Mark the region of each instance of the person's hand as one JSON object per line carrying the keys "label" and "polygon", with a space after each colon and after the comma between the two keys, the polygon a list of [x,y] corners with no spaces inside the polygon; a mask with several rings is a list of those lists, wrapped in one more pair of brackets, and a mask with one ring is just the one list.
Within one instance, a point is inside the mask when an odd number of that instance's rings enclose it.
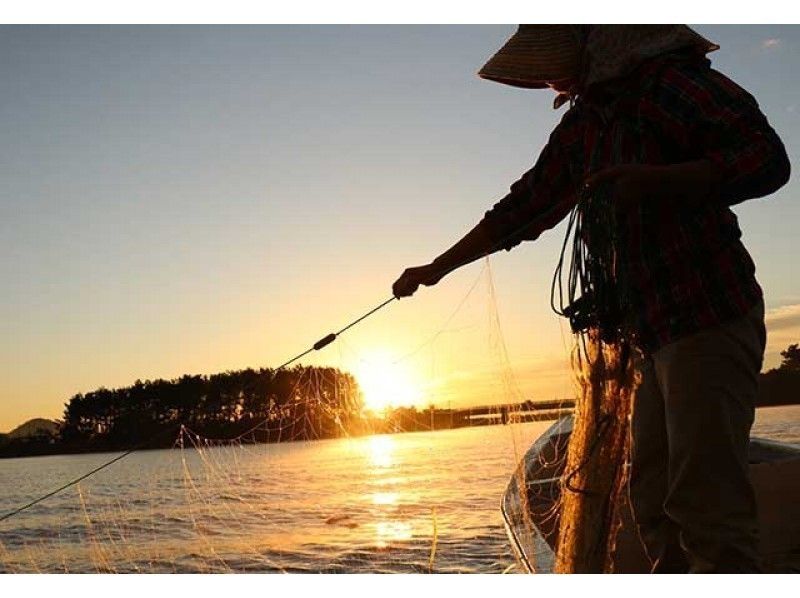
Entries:
{"label": "person's hand", "polygon": [[438,283],[445,274],[439,267],[432,263],[424,266],[413,267],[406,269],[393,285],[392,289],[395,297],[399,298],[413,295],[420,285],[432,286]]}
{"label": "person's hand", "polygon": [[665,187],[664,166],[637,164],[623,164],[601,170],[589,176],[585,181],[585,188],[590,192],[594,191],[601,185],[606,184],[610,185],[610,191],[618,209],[626,210],[636,205],[641,201],[661,196],[666,191]]}

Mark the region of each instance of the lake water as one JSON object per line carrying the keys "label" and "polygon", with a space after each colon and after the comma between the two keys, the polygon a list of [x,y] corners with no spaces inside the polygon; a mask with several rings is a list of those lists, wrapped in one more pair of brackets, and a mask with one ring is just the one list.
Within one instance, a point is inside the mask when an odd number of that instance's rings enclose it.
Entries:
{"label": "lake water", "polygon": [[[297,572],[514,572],[514,558],[506,538],[499,508],[500,498],[516,463],[532,441],[549,426],[550,422],[283,444],[194,448],[187,437],[185,450],[138,452],[69,490],[0,524],[0,572],[36,571],[47,572],[215,572],[232,571]],[[5,513],[110,459],[109,453],[0,460],[0,513]],[[800,407],[759,409],[753,435],[800,443]]]}

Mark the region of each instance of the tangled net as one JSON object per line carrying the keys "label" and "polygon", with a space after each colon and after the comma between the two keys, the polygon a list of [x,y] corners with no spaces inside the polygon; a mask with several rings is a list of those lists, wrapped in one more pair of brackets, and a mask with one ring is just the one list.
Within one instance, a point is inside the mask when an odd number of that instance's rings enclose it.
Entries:
{"label": "tangled net", "polygon": [[[569,319],[576,336],[576,346],[573,356],[573,369],[576,374],[577,388],[573,427],[567,450],[564,474],[562,478],[555,571],[563,573],[592,573],[612,571],[615,540],[620,524],[620,505],[627,479],[627,462],[629,458],[629,421],[633,395],[638,379],[633,365],[631,339],[623,314],[630,309],[624,262],[624,230],[608,188],[593,192],[579,192],[579,200],[570,217],[560,260],[554,276],[552,299],[554,310]],[[562,281],[565,256],[570,236],[572,241],[566,288]]]}
{"label": "tangled net", "polygon": [[626,463],[629,452],[629,415],[636,378],[629,354],[625,348],[603,342],[595,330],[585,334],[586,344],[585,351],[576,351],[575,369],[578,373],[579,387],[574,416],[574,421],[566,456],[566,466],[562,486],[559,533],[554,571],[564,573],[592,573],[612,571],[615,536],[620,524],[620,503],[626,483]]}

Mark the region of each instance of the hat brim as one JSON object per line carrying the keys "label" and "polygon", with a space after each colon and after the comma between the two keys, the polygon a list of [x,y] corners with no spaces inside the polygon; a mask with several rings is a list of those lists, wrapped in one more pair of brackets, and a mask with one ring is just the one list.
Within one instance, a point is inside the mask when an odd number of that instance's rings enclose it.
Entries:
{"label": "hat brim", "polygon": [[481,78],[517,87],[533,89],[547,88],[550,82],[566,80],[577,75],[579,54],[576,50],[576,41],[574,32],[569,25],[529,25],[520,27],[477,73]]}

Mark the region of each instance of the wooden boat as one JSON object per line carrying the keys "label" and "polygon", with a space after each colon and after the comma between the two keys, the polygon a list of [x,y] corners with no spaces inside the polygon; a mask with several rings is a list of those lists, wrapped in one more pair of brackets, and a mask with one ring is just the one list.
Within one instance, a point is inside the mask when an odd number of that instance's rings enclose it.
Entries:
{"label": "wooden boat", "polygon": [[[512,478],[502,499],[501,508],[507,532],[521,568],[528,572],[551,572],[558,529],[560,486],[568,441],[572,428],[572,416],[556,421],[529,449]],[[800,446],[751,437],[749,457],[750,472],[758,503],[762,555],[768,572],[800,572]],[[623,519],[615,553],[614,573],[646,573],[650,571],[650,564],[634,528],[628,504],[622,507]]]}

